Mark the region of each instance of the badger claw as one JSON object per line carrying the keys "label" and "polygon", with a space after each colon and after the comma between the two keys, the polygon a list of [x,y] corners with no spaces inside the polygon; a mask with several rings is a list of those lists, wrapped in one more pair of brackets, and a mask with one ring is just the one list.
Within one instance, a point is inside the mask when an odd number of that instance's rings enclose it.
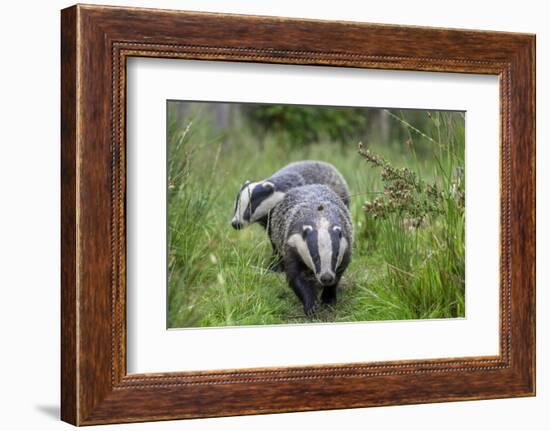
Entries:
{"label": "badger claw", "polygon": [[313,315],[314,314],[316,309],[316,305],[315,302],[311,302],[313,303],[308,303],[304,304],[304,311],[305,315],[309,317]]}

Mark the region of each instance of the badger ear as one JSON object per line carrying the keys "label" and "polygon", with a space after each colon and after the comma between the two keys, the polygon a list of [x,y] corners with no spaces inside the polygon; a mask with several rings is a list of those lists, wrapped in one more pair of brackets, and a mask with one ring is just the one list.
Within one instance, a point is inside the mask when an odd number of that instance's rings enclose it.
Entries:
{"label": "badger ear", "polygon": [[243,185],[243,187],[248,185],[249,183],[250,185],[250,180],[246,180]]}
{"label": "badger ear", "polygon": [[275,186],[272,182],[266,181],[262,184],[265,189],[270,191],[274,191],[275,187]]}
{"label": "badger ear", "polygon": [[303,225],[302,230],[302,236],[305,238],[309,232],[311,232],[313,230],[312,226],[308,225]]}
{"label": "badger ear", "polygon": [[334,226],[333,229],[334,232],[338,234],[341,239],[342,236],[342,230],[340,226]]}

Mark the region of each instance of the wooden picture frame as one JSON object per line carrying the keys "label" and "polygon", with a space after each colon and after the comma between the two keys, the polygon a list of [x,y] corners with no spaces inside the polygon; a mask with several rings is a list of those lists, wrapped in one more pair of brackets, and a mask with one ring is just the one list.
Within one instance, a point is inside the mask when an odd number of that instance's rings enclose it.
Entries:
{"label": "wooden picture frame", "polygon": [[[61,23],[62,231],[61,419],[76,425],[283,412],[527,396],[535,395],[535,35],[371,24],[78,5],[63,10]],[[469,357],[375,363],[128,375],[126,371],[125,272],[125,135],[126,59],[134,56],[349,67],[400,70],[454,72],[499,75],[500,88],[501,189],[500,202],[500,355],[492,357]]]}

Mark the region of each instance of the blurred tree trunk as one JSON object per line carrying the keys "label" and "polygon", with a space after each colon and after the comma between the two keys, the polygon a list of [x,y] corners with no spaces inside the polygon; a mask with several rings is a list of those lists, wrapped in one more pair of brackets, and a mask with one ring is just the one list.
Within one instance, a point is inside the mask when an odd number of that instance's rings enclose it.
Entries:
{"label": "blurred tree trunk", "polygon": [[169,102],[172,106],[172,108],[175,112],[175,116],[178,121],[179,122],[183,122],[185,119],[185,115],[187,114],[188,108],[188,104],[183,102],[175,101],[171,101],[173,102]]}
{"label": "blurred tree trunk", "polygon": [[239,104],[223,103],[210,103],[210,109],[212,122],[212,126],[217,135],[221,136],[223,140],[223,146],[228,148],[231,144],[231,130],[235,129],[237,121],[238,121],[240,106]]}
{"label": "blurred tree trunk", "polygon": [[380,142],[383,144],[388,144],[390,139],[390,117],[384,110],[380,109],[377,112],[377,127],[379,135],[378,137]]}
{"label": "blurred tree trunk", "polygon": [[232,105],[225,103],[217,103],[209,105],[211,106],[213,126],[217,132],[223,132],[227,130],[230,124],[231,117]]}

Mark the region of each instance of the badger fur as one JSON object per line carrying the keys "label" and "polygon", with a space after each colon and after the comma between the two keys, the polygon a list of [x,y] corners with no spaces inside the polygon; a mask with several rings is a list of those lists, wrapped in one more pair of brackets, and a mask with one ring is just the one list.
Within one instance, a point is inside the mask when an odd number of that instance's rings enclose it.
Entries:
{"label": "badger fur", "polygon": [[346,181],[337,169],[330,164],[320,161],[299,161],[287,165],[268,178],[257,182],[245,181],[236,197],[232,222],[232,226],[236,229],[241,229],[252,223],[259,222],[265,229],[267,226],[269,213],[284,197],[286,192],[295,187],[311,184],[322,184],[328,186],[339,196],[347,207],[349,203],[349,191]]}
{"label": "badger fur", "polygon": [[336,288],[351,259],[353,235],[353,228],[349,211],[347,207],[332,189],[324,185],[307,185],[294,188],[288,191],[282,200],[273,210],[269,220],[268,232],[275,248],[282,257],[288,283],[301,301],[306,315],[312,314],[316,304],[317,290],[323,288],[321,297],[322,303],[331,304],[336,303]]}

